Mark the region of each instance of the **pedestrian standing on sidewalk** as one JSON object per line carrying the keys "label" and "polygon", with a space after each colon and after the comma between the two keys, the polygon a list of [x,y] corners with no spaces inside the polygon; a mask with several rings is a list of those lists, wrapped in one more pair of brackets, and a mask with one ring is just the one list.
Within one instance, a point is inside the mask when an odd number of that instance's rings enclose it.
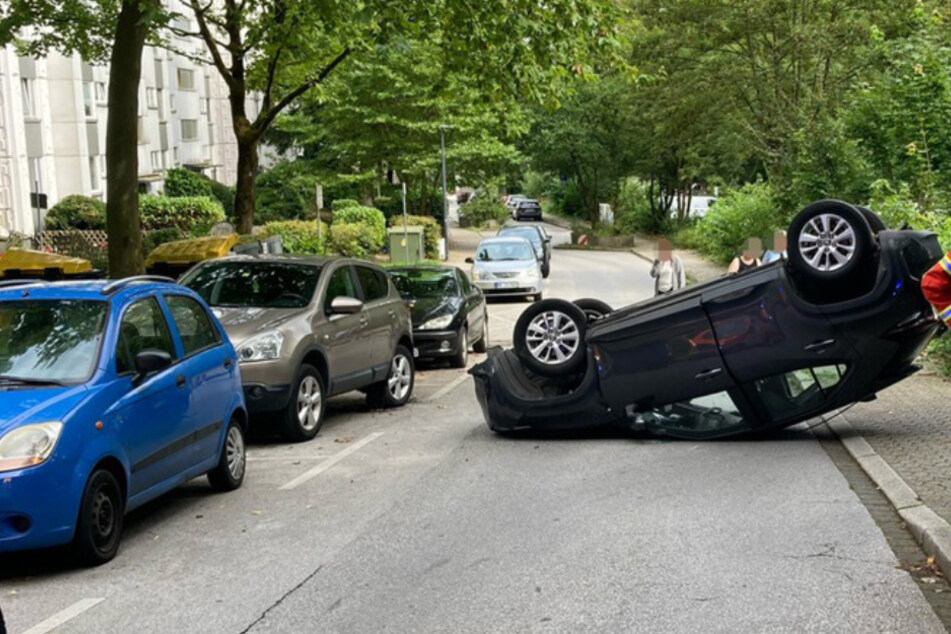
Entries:
{"label": "pedestrian standing on sidewalk", "polygon": [[951,250],[941,260],[925,273],[922,278],[921,285],[922,292],[928,302],[932,305],[946,325],[951,326]]}
{"label": "pedestrian standing on sidewalk", "polygon": [[758,256],[762,253],[762,242],[757,238],[749,238],[746,242],[746,246],[741,254],[734,258],[728,268],[728,274],[732,275],[743,272],[761,265],[761,262]]}
{"label": "pedestrian standing on sidewalk", "polygon": [[657,257],[654,261],[650,273],[651,277],[655,279],[655,296],[665,295],[680,289],[686,285],[685,272],[682,262],[678,256],[672,253],[672,243],[666,239],[660,239],[657,244]]}

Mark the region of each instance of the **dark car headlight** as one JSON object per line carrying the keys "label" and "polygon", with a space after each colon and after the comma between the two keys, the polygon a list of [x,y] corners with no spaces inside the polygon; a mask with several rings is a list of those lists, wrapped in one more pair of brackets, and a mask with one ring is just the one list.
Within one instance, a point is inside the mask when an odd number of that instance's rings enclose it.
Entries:
{"label": "dark car headlight", "polygon": [[448,313],[431,318],[416,328],[419,330],[440,330],[448,328],[452,322],[455,316],[453,313]]}

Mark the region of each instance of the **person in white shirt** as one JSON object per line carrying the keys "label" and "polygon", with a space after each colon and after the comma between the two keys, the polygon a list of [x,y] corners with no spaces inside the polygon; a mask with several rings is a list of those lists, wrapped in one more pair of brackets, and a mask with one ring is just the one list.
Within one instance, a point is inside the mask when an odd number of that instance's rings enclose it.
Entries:
{"label": "person in white shirt", "polygon": [[650,273],[655,282],[655,296],[668,294],[682,288],[686,285],[685,272],[682,262],[678,256],[672,253],[672,246],[669,240],[661,239],[657,245],[657,257],[654,261]]}

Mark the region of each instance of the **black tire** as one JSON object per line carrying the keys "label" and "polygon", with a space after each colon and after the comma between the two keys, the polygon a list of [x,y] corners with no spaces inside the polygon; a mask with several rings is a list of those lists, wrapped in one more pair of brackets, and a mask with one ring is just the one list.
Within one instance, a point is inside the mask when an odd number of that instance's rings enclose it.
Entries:
{"label": "black tire", "polygon": [[80,563],[89,566],[99,566],[112,560],[118,552],[123,528],[125,501],[120,485],[112,473],[104,469],[98,469],[91,474],[84,490],[73,543],[73,550]]}
{"label": "black tire", "polygon": [[572,302],[586,314],[588,325],[612,313],[614,309],[608,304],[600,300],[592,298],[583,298]]}
{"label": "black tire", "polygon": [[[554,377],[561,377],[574,373],[585,360],[586,348],[584,338],[587,326],[587,318],[584,312],[572,302],[558,299],[550,299],[535,303],[524,311],[516,323],[513,335],[516,354],[527,368],[537,374]],[[565,359],[557,359],[560,354]],[[556,339],[548,339],[549,335]]]}
{"label": "black tire", "polygon": [[887,227],[881,217],[870,209],[859,205],[858,208],[865,218],[868,223],[870,228],[874,234],[878,234],[879,232],[887,230]]}
{"label": "black tire", "polygon": [[789,226],[788,250],[790,262],[793,268],[806,278],[816,282],[838,282],[851,279],[857,272],[868,265],[873,246],[872,231],[863,213],[857,208],[841,201],[825,200],[811,204],[798,213]]}
{"label": "black tire", "polygon": [[[412,353],[402,345],[398,345],[392,358],[388,378],[369,387],[367,391],[367,403],[371,408],[378,409],[400,407],[410,400],[413,391],[415,380],[415,370]],[[401,382],[402,387],[399,391],[392,389],[389,383],[397,373],[402,375],[404,371],[408,371],[408,384]]]}
{"label": "black tire", "polygon": [[477,353],[484,353],[487,351],[489,344],[489,326],[487,312],[484,316],[482,334],[479,340],[473,343],[473,351]]}
{"label": "black tire", "polygon": [[232,418],[226,431],[218,464],[207,475],[210,484],[213,489],[220,492],[227,492],[235,490],[241,487],[245,476],[246,468],[246,454],[245,431],[238,419]]}
{"label": "black tire", "polygon": [[550,263],[546,262],[541,267],[541,271],[543,278],[548,278],[550,274]]}
{"label": "black tire", "polygon": [[[325,411],[325,394],[326,384],[318,369],[308,364],[302,364],[298,371],[297,377],[293,385],[289,401],[282,416],[282,437],[289,442],[303,442],[313,439],[318,433],[323,424]],[[310,404],[305,403],[306,398],[310,398]]]}
{"label": "black tire", "polygon": [[468,328],[464,325],[458,334],[459,344],[457,351],[450,359],[450,366],[454,368],[465,368],[468,363],[468,351],[469,347],[468,332]]}

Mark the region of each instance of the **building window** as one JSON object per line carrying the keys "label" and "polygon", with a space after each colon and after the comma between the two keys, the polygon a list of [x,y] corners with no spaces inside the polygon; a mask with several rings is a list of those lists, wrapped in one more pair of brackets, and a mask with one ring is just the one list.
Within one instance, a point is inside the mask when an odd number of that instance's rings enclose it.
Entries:
{"label": "building window", "polygon": [[93,86],[92,82],[83,82],[82,88],[83,94],[83,103],[84,111],[86,118],[95,116],[95,108],[93,98]]}
{"label": "building window", "polygon": [[106,82],[95,82],[95,91],[96,99],[97,103],[104,104],[107,102],[106,86]]}
{"label": "building window", "polygon": [[181,136],[184,141],[193,141],[198,139],[198,123],[196,119],[181,119]]}
{"label": "building window", "polygon": [[147,107],[155,110],[158,106],[158,101],[156,88],[148,87],[146,89],[146,97]]}
{"label": "building window", "polygon": [[178,68],[177,71],[178,87],[182,90],[195,90],[194,70],[183,68]]}
{"label": "building window", "polygon": [[159,151],[153,151],[150,153],[151,159],[151,167],[154,172],[160,171],[162,169],[161,152]]}
{"label": "building window", "polygon": [[160,120],[164,121],[166,118],[166,110],[164,100],[164,91],[161,89],[156,90],[159,114]]}
{"label": "building window", "polygon": [[89,165],[90,179],[90,187],[93,192],[100,191],[100,182],[98,170],[99,164],[96,157],[89,157],[88,161]]}
{"label": "building window", "polygon": [[35,80],[23,78],[21,81],[21,88],[24,116],[27,118],[33,118],[37,117],[35,94]]}

